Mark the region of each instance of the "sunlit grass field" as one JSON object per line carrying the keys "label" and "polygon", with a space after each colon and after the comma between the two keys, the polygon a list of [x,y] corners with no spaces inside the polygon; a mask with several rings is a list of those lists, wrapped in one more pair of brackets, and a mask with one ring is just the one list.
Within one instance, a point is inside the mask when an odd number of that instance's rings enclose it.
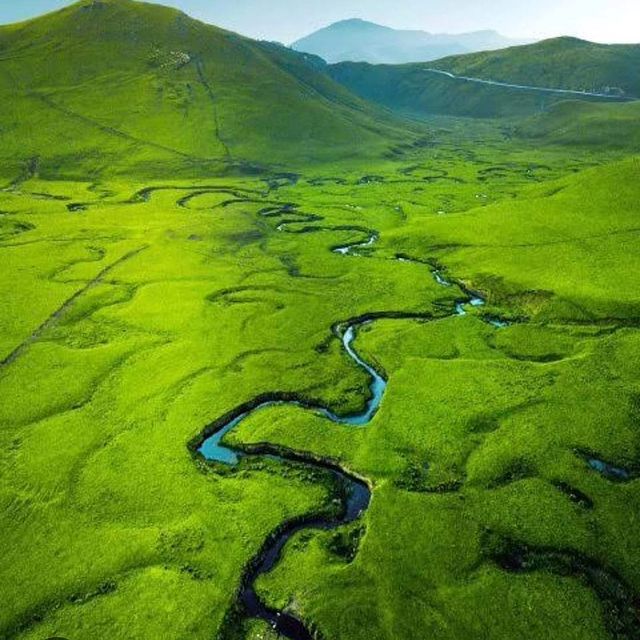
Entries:
{"label": "sunlit grass field", "polygon": [[[541,100],[540,92],[466,84],[433,73],[426,91],[423,70],[410,66],[368,69],[386,91],[350,93],[347,80],[318,59],[200,23],[177,11],[128,0],[85,0],[37,20],[0,28],[0,318],[0,639],[153,640],[274,640],[279,635],[263,620],[245,615],[242,595],[249,585],[278,618],[291,618],[319,640],[640,640],[640,269],[640,157],[638,153],[638,103]],[[502,54],[455,58],[455,71],[515,81],[618,86],[635,93],[638,47],[609,47],[563,39]],[[222,442],[241,458],[236,466],[200,456],[201,444],[232,417],[240,417]],[[250,570],[289,524],[303,522],[267,571],[247,585]],[[371,494],[364,509],[347,520],[349,478]],[[370,376],[386,385],[378,398]]]}
{"label": "sunlit grass field", "polygon": [[[368,377],[346,357],[331,329],[336,323],[371,313],[412,312],[422,320],[379,319],[361,330],[356,347],[390,380],[387,394],[371,425],[360,429],[338,425],[292,406],[273,407],[255,414],[227,438],[239,447],[266,442],[338,462],[373,483],[373,503],[360,522],[333,532],[304,532],[291,541],[275,571],[258,584],[267,602],[294,612],[326,638],[637,638],[640,549],[636,532],[640,510],[639,369],[638,160],[614,152],[509,141],[497,125],[434,119],[430,144],[373,163],[308,164],[290,175],[153,180],[116,178],[51,182],[20,166],[0,194],[0,341],[2,561],[0,636],[10,638],[215,638],[232,604],[245,565],[279,523],[330,503],[333,489],[323,476],[299,465],[251,456],[234,469],[205,464],[188,447],[214,419],[265,392],[291,392],[345,414],[361,409],[368,395]],[[437,264],[449,278],[486,297],[488,305],[464,317],[453,317],[454,304],[468,295],[458,286],[442,287],[430,273]],[[239,638],[269,638],[261,623],[246,622],[235,630]],[[373,245],[341,256],[334,248],[365,240],[371,231],[379,238]],[[624,471],[624,478],[601,472],[594,460]],[[482,322],[484,316],[511,320],[503,329]]]}

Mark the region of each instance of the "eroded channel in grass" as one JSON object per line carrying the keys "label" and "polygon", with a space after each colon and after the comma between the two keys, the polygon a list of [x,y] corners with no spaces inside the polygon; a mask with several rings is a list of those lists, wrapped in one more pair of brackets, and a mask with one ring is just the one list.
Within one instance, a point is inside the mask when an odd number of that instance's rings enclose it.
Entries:
{"label": "eroded channel in grass", "polygon": [[[359,519],[369,506],[372,496],[370,483],[333,462],[319,459],[308,453],[284,450],[267,444],[248,448],[231,447],[221,444],[225,436],[251,416],[270,407],[285,405],[316,413],[334,423],[356,427],[364,427],[370,424],[381,405],[388,382],[379,371],[359,354],[354,345],[360,328],[378,319],[432,319],[427,313],[391,312],[374,312],[333,326],[333,332],[341,341],[344,353],[369,376],[369,397],[361,413],[340,416],[327,407],[312,404],[293,394],[275,392],[258,397],[221,417],[206,430],[196,447],[198,454],[208,461],[234,466],[243,458],[251,456],[266,456],[286,464],[290,463],[301,464],[312,470],[328,473],[341,489],[339,510],[325,514],[313,514],[286,522],[273,532],[245,568],[235,605],[227,615],[222,637],[233,636],[237,625],[243,619],[257,618],[267,622],[281,636],[295,640],[310,640],[315,637],[304,622],[289,613],[272,609],[261,600],[256,591],[255,584],[259,577],[272,571],[288,541],[296,534],[307,529],[330,530],[347,525]],[[293,214],[301,217],[306,222],[322,222],[321,216],[299,213],[295,204],[263,209],[259,214],[265,217],[279,217]],[[357,241],[331,250],[335,253],[345,256],[357,256],[359,249],[372,246],[379,239],[379,233],[371,231],[366,241]],[[466,315],[469,309],[484,305],[486,300],[464,289],[466,300],[457,302],[451,315]],[[432,275],[441,286],[450,287],[455,284],[445,278],[439,270],[429,267]],[[287,225],[297,223],[300,219],[281,222],[276,229],[281,232]],[[403,262],[420,261],[398,255],[397,260]],[[493,326],[500,327],[506,323],[488,320]],[[331,230],[354,230],[345,226]],[[312,230],[326,230],[320,226]]]}
{"label": "eroded channel in grass", "polygon": [[335,423],[360,427],[370,423],[381,404],[387,384],[383,376],[360,356],[354,346],[358,328],[369,321],[355,321],[343,326],[338,325],[333,330],[340,336],[345,353],[370,376],[370,397],[361,413],[345,416],[339,416],[326,407],[312,405],[299,398],[282,394],[270,394],[240,407],[220,420],[210,429],[214,432],[198,447],[198,452],[207,460],[229,465],[236,465],[243,456],[268,456],[284,463],[301,463],[317,471],[327,472],[341,489],[340,508],[336,513],[325,515],[312,515],[287,522],[274,531],[245,569],[236,607],[239,616],[262,619],[268,623],[281,635],[292,640],[309,640],[314,637],[302,622],[288,613],[271,609],[262,602],[255,589],[256,580],[273,569],[289,539],[297,533],[307,529],[330,530],[355,522],[368,507],[371,499],[371,488],[367,482],[334,463],[315,459],[309,454],[290,452],[266,445],[250,450],[243,450],[224,446],[221,442],[226,435],[254,413],[277,405],[287,405],[314,412]]}

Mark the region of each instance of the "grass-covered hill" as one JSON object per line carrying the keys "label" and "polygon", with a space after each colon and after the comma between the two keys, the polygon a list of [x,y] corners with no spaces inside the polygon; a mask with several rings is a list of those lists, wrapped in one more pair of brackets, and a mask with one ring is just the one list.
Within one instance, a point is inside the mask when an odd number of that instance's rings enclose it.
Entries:
{"label": "grass-covered hill", "polygon": [[600,92],[610,89],[623,91],[625,95],[640,97],[640,45],[605,45],[567,37],[546,40],[538,43],[501,50],[445,58],[430,66],[460,75],[518,84]]}
{"label": "grass-covered hill", "polygon": [[617,104],[596,104],[577,101],[567,101],[552,107],[548,112],[531,117],[518,126],[516,131],[520,137],[536,139],[555,144],[584,145],[600,148],[625,149],[637,151],[640,147],[640,102]]}
{"label": "grass-covered hill", "polygon": [[317,64],[311,57],[271,44],[257,42],[194,20],[176,10],[130,0],[83,0],[69,7],[35,20],[0,28],[0,129],[2,133],[0,163],[4,168],[18,164],[39,168],[41,175],[80,175],[110,168],[130,172],[144,166],[144,173],[182,170],[206,172],[233,164],[298,161],[332,159],[386,146],[391,131],[384,118],[315,68]]}
{"label": "grass-covered hill", "polygon": [[466,82],[457,80],[427,71],[424,64],[390,65],[372,65],[365,63],[341,63],[328,67],[329,73],[333,78],[364,99],[374,102],[400,113],[420,118],[431,115],[445,115],[486,118],[529,116],[543,111],[551,105],[557,103],[560,98],[556,95]]}
{"label": "grass-covered hill", "polygon": [[[388,65],[372,65],[361,63],[343,63],[330,66],[328,71],[332,77],[360,96],[395,110],[419,116],[427,114],[441,114],[478,117],[505,117],[534,115],[566,99],[564,95],[470,82],[436,73],[429,69],[438,69],[455,75],[519,85],[581,91],[610,92],[615,96],[640,97],[640,78],[637,72],[640,64],[640,45],[601,45],[570,38],[560,38],[529,45],[508,48],[503,50],[450,57],[426,64]],[[594,100],[586,97],[579,99],[587,101]]]}

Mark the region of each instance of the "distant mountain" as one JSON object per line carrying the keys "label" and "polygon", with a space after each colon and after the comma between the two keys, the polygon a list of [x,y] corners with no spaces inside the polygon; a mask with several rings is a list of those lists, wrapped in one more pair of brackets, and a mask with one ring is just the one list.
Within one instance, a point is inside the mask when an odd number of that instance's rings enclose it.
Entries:
{"label": "distant mountain", "polygon": [[0,27],[0,100],[3,106],[0,112],[0,160],[8,166],[18,161],[26,165],[36,158],[42,175],[75,175],[105,171],[142,171],[203,173],[248,168],[255,164],[300,162],[351,155],[371,149],[386,149],[397,132],[391,118],[347,91],[324,73],[324,61],[275,44],[258,42],[197,21],[176,10],[131,0],[82,0],[66,8],[28,22]]}
{"label": "distant mountain", "polygon": [[363,63],[342,63],[328,66],[327,71],[333,78],[361,97],[397,111],[417,116],[440,114],[477,117],[529,116],[546,110],[559,102],[568,100],[603,101],[586,95],[570,95],[469,81],[469,78],[534,87],[608,93],[613,100],[619,97],[640,97],[640,45],[602,45],[565,37],[525,46],[513,47],[498,51],[450,57],[426,64],[374,65]]}
{"label": "distant mountain", "polygon": [[452,55],[507,47],[522,43],[505,37],[494,31],[481,31],[456,35],[442,34],[433,34],[421,31],[396,30],[359,19],[352,19],[335,23],[293,43],[291,47],[295,50],[318,55],[331,64],[344,61],[397,64],[428,61]]}

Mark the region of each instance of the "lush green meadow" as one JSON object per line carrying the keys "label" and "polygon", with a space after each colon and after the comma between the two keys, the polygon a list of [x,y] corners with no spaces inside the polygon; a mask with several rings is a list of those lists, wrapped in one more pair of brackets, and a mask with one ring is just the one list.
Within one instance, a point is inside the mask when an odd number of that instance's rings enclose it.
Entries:
{"label": "lush green meadow", "polygon": [[[417,633],[442,637],[637,638],[633,598],[640,590],[640,550],[635,532],[640,506],[638,488],[638,366],[637,199],[638,161],[584,151],[509,143],[493,126],[434,120],[432,146],[364,168],[352,164],[320,166],[293,179],[232,178],[154,183],[54,182],[33,178],[2,191],[2,393],[3,633],[4,637],[213,637],[229,609],[244,565],[281,521],[325,505],[331,487],[303,466],[250,457],[234,470],[208,466],[192,457],[187,444],[218,416],[264,392],[295,392],[344,413],[361,408],[368,380],[330,337],[333,323],[371,312],[422,312],[426,321],[380,320],[363,330],[356,345],[390,379],[381,410],[366,429],[338,426],[292,406],[261,411],[228,437],[239,446],[265,441],[338,461],[373,482],[373,504],[361,522],[333,533],[304,533],[288,546],[283,561],[259,586],[272,604],[293,609],[327,638],[405,638]],[[464,318],[450,316],[463,292],[437,285],[426,262],[437,263],[487,296],[490,306]],[[628,469],[629,481],[617,484],[588,467],[584,453]],[[375,229],[380,240],[354,257],[332,253],[331,248],[365,239]],[[503,556],[523,550],[536,555],[524,571],[513,571]],[[517,323],[499,330],[481,321],[482,313],[513,318]],[[345,559],[339,551],[346,543],[358,552]],[[264,212],[289,204],[277,218]],[[397,262],[399,253],[423,262]],[[265,637],[254,624],[245,633]]]}
{"label": "lush green meadow", "polygon": [[[447,72],[459,76],[526,86],[600,93],[611,98],[579,96],[584,111],[591,105],[606,107],[613,99],[614,105],[621,98],[638,98],[640,94],[637,70],[640,59],[640,45],[601,45],[565,36],[528,45],[493,51],[447,57],[434,62],[393,65],[345,62],[328,66],[328,73],[336,80],[363,98],[418,118],[438,114],[486,118],[509,118],[542,115],[543,121],[547,111],[559,106],[563,109],[568,96],[552,92],[468,82],[463,79],[448,77]],[[616,131],[616,115],[600,118],[609,131]],[[603,146],[611,144],[600,131]],[[637,125],[629,122],[628,127],[632,129]],[[570,122],[575,134],[576,123]],[[584,134],[594,136],[590,129]],[[447,73],[434,73],[434,69]]]}
{"label": "lush green meadow", "polygon": [[[257,592],[272,608],[293,614],[323,640],[435,638],[446,640],[637,640],[640,636],[640,159],[637,153],[637,104],[566,103],[525,121],[428,117],[421,123],[399,120],[335,84],[316,60],[193,22],[181,14],[123,0],[86,1],[41,20],[0,29],[0,95],[7,106],[0,115],[0,485],[0,638],[24,640],[276,639],[277,635],[262,621],[237,617],[237,596],[246,568],[274,531],[295,518],[337,510],[342,490],[315,461],[330,462],[368,482],[373,500],[359,520],[332,530],[305,529],[291,538],[274,570],[258,579]],[[225,444],[250,453],[234,467],[206,461],[195,450],[210,426],[235,409],[270,394],[297,400],[258,409],[226,436]],[[301,405],[328,408],[341,417],[362,411],[370,397],[369,377],[346,352],[337,327],[367,317],[356,333],[355,348],[389,382],[379,410],[365,427],[345,426]],[[474,294],[487,302],[461,314],[455,308]],[[497,104],[509,99],[500,92],[468,98]],[[531,101],[508,103],[506,111],[530,114]],[[255,454],[264,444],[291,457]],[[102,61],[114,54],[115,80]],[[82,68],[71,64],[80,51],[85,56]],[[180,57],[187,39],[191,61]]]}
{"label": "lush green meadow", "polygon": [[445,58],[436,62],[435,67],[448,70],[457,74],[527,85],[553,87],[577,90],[598,91],[607,87],[622,90],[626,95],[638,97],[640,90],[639,79],[634,70],[640,58],[640,44],[609,45],[591,42],[572,37],[558,37],[524,46],[494,51],[489,51]]}

